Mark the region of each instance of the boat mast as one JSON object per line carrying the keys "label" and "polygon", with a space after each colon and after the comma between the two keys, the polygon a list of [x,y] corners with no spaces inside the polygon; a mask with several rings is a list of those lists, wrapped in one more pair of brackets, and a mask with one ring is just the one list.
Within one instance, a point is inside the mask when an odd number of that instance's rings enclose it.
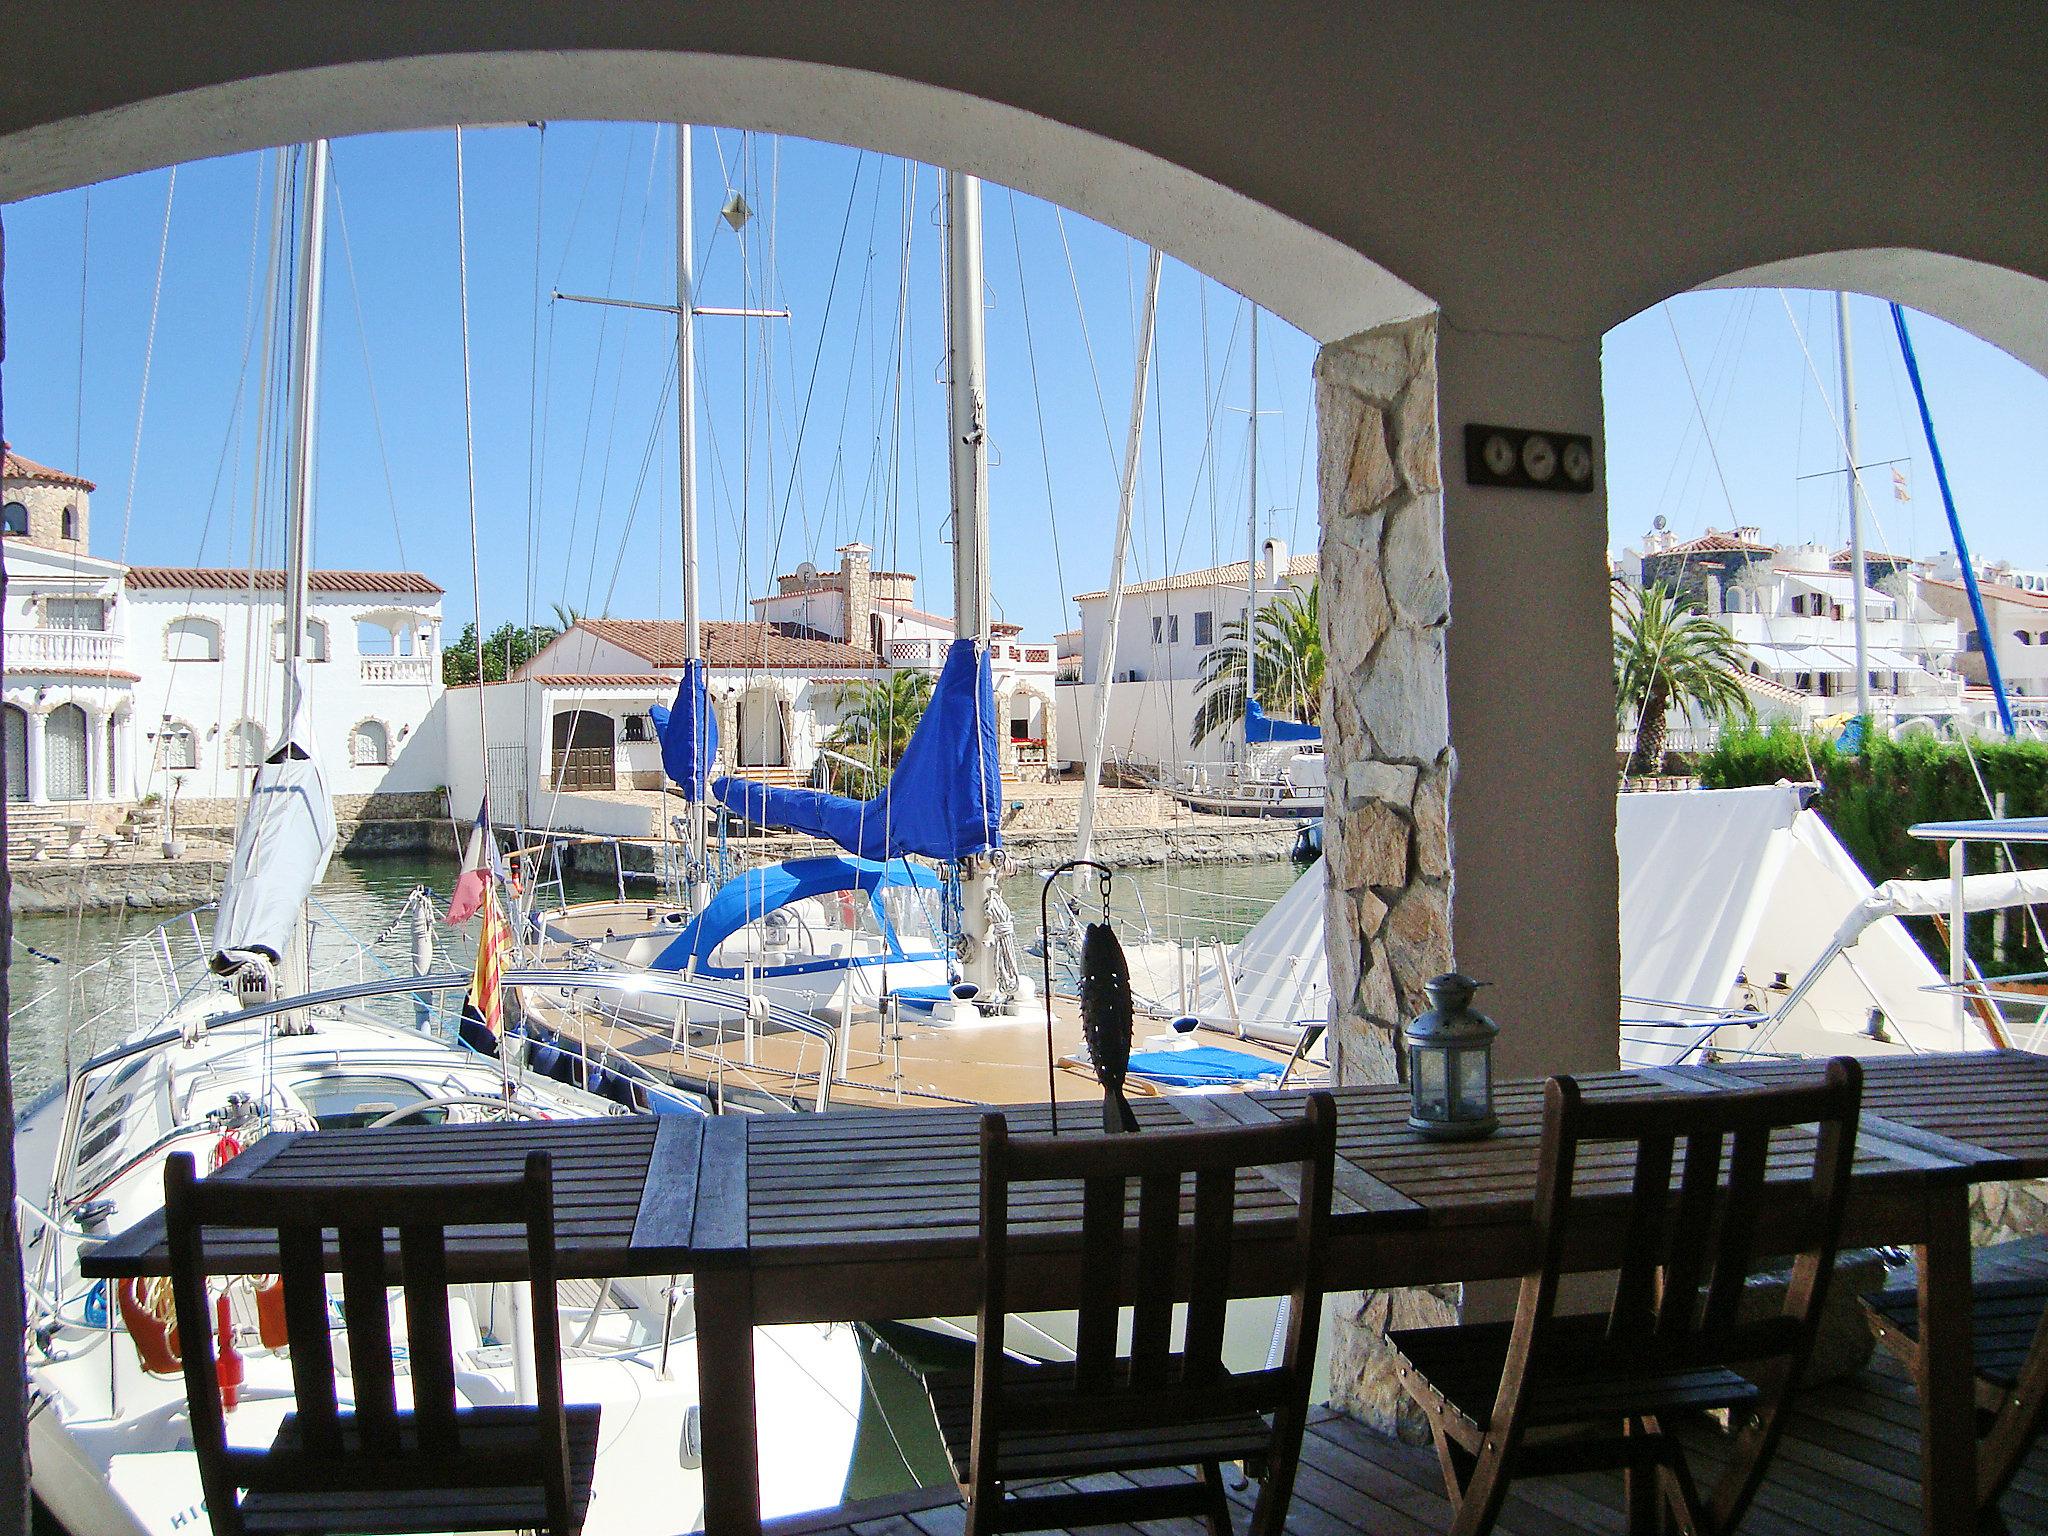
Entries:
{"label": "boat mast", "polygon": [[304,167],[292,383],[295,416],[289,446],[289,501],[287,517],[287,568],[285,582],[283,741],[289,738],[299,706],[299,664],[303,656],[308,598],[315,426],[324,253],[324,196],[329,150],[328,142],[322,138],[307,145]]}
{"label": "boat mast", "polygon": [[[946,179],[947,296],[949,357],[948,390],[956,637],[972,639],[979,654],[986,655],[990,638],[989,546],[986,513],[988,474],[986,438],[985,345],[981,192],[979,178],[949,170]],[[962,862],[963,979],[980,987],[985,998],[995,996],[995,957],[990,940],[989,910],[996,883],[995,860],[977,857]]]}
{"label": "boat mast", "polygon": [[1857,716],[1866,722],[1871,715],[1866,608],[1866,566],[1861,516],[1858,440],[1853,373],[1853,347],[1848,293],[1837,290],[1836,303],[1841,380],[1842,434],[1846,464],[1855,652]]}
{"label": "boat mast", "polygon": [[[696,459],[694,339],[693,209],[692,205],[693,131],[689,123],[676,124],[675,309],[678,378],[677,407],[683,642],[686,675],[702,659]],[[700,801],[688,801],[686,867],[692,910],[700,910],[708,899],[706,806]],[[686,707],[695,708],[694,696]]]}
{"label": "boat mast", "polygon": [[[1121,478],[1119,507],[1112,556],[1112,566],[1089,740],[1086,753],[1076,848],[1076,859],[1087,860],[1092,856],[1092,840],[1113,682],[1137,473],[1140,456],[1162,263],[1161,252],[1154,246],[1149,255],[1147,284],[1139,333],[1129,424]],[[1075,871],[1076,889],[1086,881],[1086,871]]]}
{"label": "boat mast", "polygon": [[[1244,629],[1245,661],[1245,688],[1248,701],[1255,697],[1255,624],[1258,608],[1258,566],[1259,552],[1257,470],[1259,404],[1258,360],[1259,309],[1255,303],[1251,307],[1250,344],[1250,386],[1247,535],[1248,563]],[[1247,732],[1245,739],[1245,761],[1249,763],[1252,745]]]}

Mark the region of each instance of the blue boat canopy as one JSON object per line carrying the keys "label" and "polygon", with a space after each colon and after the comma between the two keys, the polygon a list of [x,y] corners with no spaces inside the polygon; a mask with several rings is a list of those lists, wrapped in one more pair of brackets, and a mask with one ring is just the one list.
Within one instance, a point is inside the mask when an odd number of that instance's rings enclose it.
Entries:
{"label": "blue boat canopy", "polygon": [[1323,736],[1318,725],[1272,718],[1267,715],[1255,697],[1247,697],[1244,722],[1245,738],[1248,744],[1320,741]]}
{"label": "blue boat canopy", "polygon": [[865,860],[891,860],[913,855],[951,862],[999,849],[1002,811],[996,713],[990,661],[969,638],[952,641],[930,700],[884,791],[868,800],[762,784],[742,778],[721,777],[713,787],[720,803],[755,825],[797,831],[826,839]]}
{"label": "blue boat canopy", "polygon": [[648,711],[660,743],[663,766],[668,777],[682,788],[685,800],[697,804],[707,799],[707,778],[717,750],[716,720],[708,698],[705,662],[699,658],[686,661],[683,676],[672,709],[656,705]]}
{"label": "blue boat canopy", "polygon": [[[886,864],[856,858],[826,856],[785,862],[748,871],[724,884],[651,965],[650,969],[715,976],[738,974],[733,968],[712,966],[709,959],[725,939],[771,912],[805,898],[841,892],[864,892],[872,903],[876,891],[893,888],[911,888],[939,892],[943,884],[933,870],[899,861]],[[877,909],[877,919],[888,938],[889,959],[919,958],[903,953],[885,911]]]}

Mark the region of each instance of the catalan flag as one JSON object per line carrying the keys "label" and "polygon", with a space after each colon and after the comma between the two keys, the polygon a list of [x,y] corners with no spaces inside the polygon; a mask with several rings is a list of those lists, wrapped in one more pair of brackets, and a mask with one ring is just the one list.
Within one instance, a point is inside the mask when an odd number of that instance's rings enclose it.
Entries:
{"label": "catalan flag", "polygon": [[488,1032],[492,1050],[502,1032],[502,1011],[500,979],[510,959],[510,933],[495,890],[485,890],[481,907],[483,919],[474,974],[463,1012],[465,1023],[481,1023]]}

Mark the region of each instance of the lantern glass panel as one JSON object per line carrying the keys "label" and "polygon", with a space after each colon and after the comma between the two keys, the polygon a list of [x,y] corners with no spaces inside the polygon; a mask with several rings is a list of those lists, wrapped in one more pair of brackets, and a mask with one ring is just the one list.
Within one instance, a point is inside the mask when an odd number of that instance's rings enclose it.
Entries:
{"label": "lantern glass panel", "polygon": [[1419,1116],[1432,1120],[1448,1120],[1451,1112],[1451,1094],[1447,1074],[1447,1052],[1439,1049],[1417,1047],[1411,1049],[1411,1074],[1414,1109]]}
{"label": "lantern glass panel", "polygon": [[1490,1056],[1486,1048],[1456,1051],[1456,1113],[1460,1119],[1475,1120],[1484,1118],[1490,1112]]}

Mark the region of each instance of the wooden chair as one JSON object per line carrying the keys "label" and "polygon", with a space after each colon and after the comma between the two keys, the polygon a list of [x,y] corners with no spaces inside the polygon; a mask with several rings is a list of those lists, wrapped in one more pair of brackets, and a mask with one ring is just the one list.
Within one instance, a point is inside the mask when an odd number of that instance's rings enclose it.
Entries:
{"label": "wooden chair", "polygon": [[[1972,1341],[1979,1430],[1978,1495],[1980,1530],[2004,1530],[1997,1506],[2048,1418],[2048,1236],[2032,1236],[1978,1250],[1973,1254]],[[1918,1376],[1920,1369],[1919,1293],[1916,1284],[1905,1284],[1862,1298],[1879,1340]]]}
{"label": "wooden chair", "polygon": [[[1811,1351],[1834,1259],[1853,1154],[1862,1078],[1856,1061],[1830,1061],[1821,1085],[1588,1101],[1568,1076],[1549,1081],[1536,1193],[1539,1262],[1523,1279],[1513,1323],[1398,1331],[1390,1335],[1404,1386],[1429,1417],[1454,1513],[1453,1536],[1478,1536],[1494,1527],[1511,1478],[1618,1467],[1627,1473],[1630,1530],[1647,1534],[1667,1529],[1721,1536],[1742,1520],[1782,1430],[1782,1408]],[[1588,1316],[1554,1316],[1559,1280],[1572,1256],[1573,1201],[1600,1199],[1574,1186],[1577,1179],[1607,1183],[1606,1200],[1628,1200],[1627,1246],[1609,1312]],[[1754,1257],[1773,1133],[1816,1127],[1794,1180],[1771,1180],[1771,1196],[1803,1194],[1804,1220],[1774,1218],[1767,1253],[1800,1245],[1782,1306],[1766,1318],[1745,1318],[1741,1304]],[[1670,1421],[1673,1416],[1713,1409],[1733,1409],[1740,1425],[1726,1470],[1708,1499],[1701,1500]],[[1675,1192],[1672,1177],[1679,1140],[1685,1143]]]}
{"label": "wooden chair", "polygon": [[[521,1178],[462,1184],[198,1180],[189,1153],[168,1158],[165,1175],[168,1246],[194,1444],[212,1525],[218,1536],[291,1532],[387,1533],[462,1530],[540,1529],[563,1536],[580,1531],[589,1498],[600,1418],[597,1406],[564,1407],[556,1307],[551,1166],[547,1153],[533,1152]],[[276,1232],[296,1406],[266,1450],[230,1447],[216,1370],[215,1313],[209,1303],[205,1233],[222,1227]],[[444,1232],[449,1225],[500,1224],[524,1226],[528,1253],[537,1404],[457,1408]],[[354,1400],[352,1411],[339,1410],[329,1322],[324,1233],[336,1231]],[[402,1412],[396,1402],[387,1278],[394,1257],[404,1293],[413,1406]],[[396,1255],[386,1253],[385,1228],[398,1232]]]}
{"label": "wooden chair", "polygon": [[[1310,1094],[1303,1117],[1268,1125],[1128,1134],[1011,1137],[1003,1114],[982,1119],[979,1341],[973,1370],[935,1375],[928,1384],[953,1467],[968,1502],[967,1536],[1190,1515],[1206,1517],[1214,1536],[1232,1533],[1221,1463],[1246,1459],[1264,1473],[1252,1536],[1279,1536],[1291,1492],[1305,1422],[1319,1321],[1334,1158],[1335,1106],[1328,1093]],[[1073,1363],[1015,1362],[1003,1349],[1013,1222],[1043,1195],[1019,1187],[1075,1180],[1083,1184],[1082,1263],[1085,1280]],[[1226,1371],[1221,1356],[1240,1171],[1268,1168],[1299,1200],[1285,1351],[1278,1366],[1246,1372]],[[1199,1476],[1096,1491],[1019,1492],[1020,1482],[1196,1467]],[[1186,1274],[1191,1289],[1182,1350],[1171,1349],[1175,1274]],[[1127,1299],[1134,1304],[1129,1354],[1117,1353],[1119,1309]],[[1138,1180],[1135,1235],[1126,1231],[1127,1180]],[[1192,1226],[1183,1224],[1183,1178],[1192,1174]]]}

